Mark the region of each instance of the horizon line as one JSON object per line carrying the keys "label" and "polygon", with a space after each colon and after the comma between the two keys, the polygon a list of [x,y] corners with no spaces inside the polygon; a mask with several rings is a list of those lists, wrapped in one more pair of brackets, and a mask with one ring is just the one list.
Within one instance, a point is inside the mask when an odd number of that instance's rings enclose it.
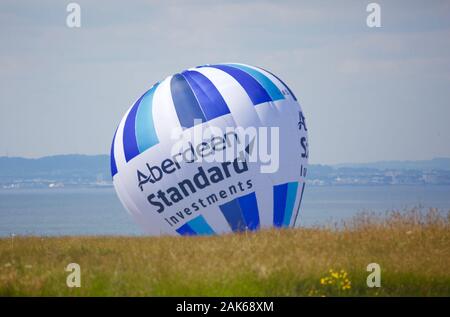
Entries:
{"label": "horizon line", "polygon": [[[331,166],[346,165],[359,165],[370,164],[389,163],[396,162],[400,163],[401,162],[405,163],[412,162],[422,162],[438,160],[442,159],[446,160],[450,160],[450,157],[439,156],[428,159],[391,159],[371,161],[359,162],[353,162],[329,163],[324,163],[308,162],[309,165],[327,165]],[[98,156],[105,156],[109,157],[109,154],[89,154],[71,153],[66,154],[58,154],[39,156],[35,157],[19,156],[14,156],[6,155],[0,156],[0,160],[1,159],[5,158],[16,159],[37,160],[52,157],[77,156],[93,157]]]}

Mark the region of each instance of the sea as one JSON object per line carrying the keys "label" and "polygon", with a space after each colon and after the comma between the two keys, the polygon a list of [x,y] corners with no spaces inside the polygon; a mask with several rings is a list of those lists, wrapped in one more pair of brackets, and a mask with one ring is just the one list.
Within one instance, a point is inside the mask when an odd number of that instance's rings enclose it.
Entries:
{"label": "sea", "polygon": [[[37,189],[0,189],[0,237],[7,237],[23,235],[46,236],[105,235],[136,236],[145,235],[138,225],[122,206],[116,195],[113,187],[104,188],[59,188]],[[412,208],[420,208],[424,210],[435,207],[441,214],[447,214],[450,210],[450,185],[381,185],[379,186],[306,186],[301,209],[296,226],[305,227],[326,226],[341,223],[360,213],[373,213],[382,216],[392,210],[404,212]]]}

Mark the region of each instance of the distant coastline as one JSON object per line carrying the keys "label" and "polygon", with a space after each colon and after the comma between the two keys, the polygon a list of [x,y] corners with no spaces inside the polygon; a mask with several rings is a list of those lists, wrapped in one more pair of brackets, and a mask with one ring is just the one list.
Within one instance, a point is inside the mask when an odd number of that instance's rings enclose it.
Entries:
{"label": "distant coastline", "polygon": [[[0,157],[0,190],[28,188],[68,188],[81,187],[96,188],[112,187],[112,182],[109,169],[109,155],[58,155],[34,159],[15,157]],[[351,163],[332,165],[313,164],[308,167],[307,184],[315,186],[330,186],[350,185],[361,186],[384,185],[450,185],[450,158],[436,158],[431,160],[415,161],[385,161],[369,163]]]}

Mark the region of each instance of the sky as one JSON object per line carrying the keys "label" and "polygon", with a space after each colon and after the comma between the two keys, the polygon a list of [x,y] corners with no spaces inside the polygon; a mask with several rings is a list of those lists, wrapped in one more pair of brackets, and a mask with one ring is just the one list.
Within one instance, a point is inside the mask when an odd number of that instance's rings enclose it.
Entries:
{"label": "sky", "polygon": [[366,7],[371,1],[139,1],[75,1],[81,6],[81,28],[69,28],[66,24],[68,1],[17,1],[1,0],[0,6],[0,155],[34,157],[61,154],[107,154],[118,122],[131,104],[155,82],[189,67],[210,63],[237,62],[259,66],[271,70],[290,86],[301,103],[308,125],[311,163],[327,164],[389,160],[418,160],[450,156],[450,1],[376,1],[381,7],[381,28],[368,28]]}

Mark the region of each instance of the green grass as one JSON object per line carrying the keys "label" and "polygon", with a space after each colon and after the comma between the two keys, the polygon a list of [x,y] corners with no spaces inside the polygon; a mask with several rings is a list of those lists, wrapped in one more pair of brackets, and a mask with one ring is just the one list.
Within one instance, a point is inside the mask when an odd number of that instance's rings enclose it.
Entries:
{"label": "green grass", "polygon": [[[450,296],[450,244],[449,217],[443,217],[432,211],[424,214],[414,210],[404,216],[393,212],[387,220],[362,215],[340,228],[328,227],[309,229],[264,230],[260,232],[208,237],[62,237],[55,238],[20,237],[0,239],[0,296],[113,296],[124,295],[147,296],[383,296]],[[73,261],[81,265],[81,288],[67,288],[65,266]],[[381,265],[381,288],[368,288],[366,284],[366,267],[371,261]],[[345,279],[342,272],[336,279],[331,277],[330,270],[347,272]],[[323,285],[321,279],[327,277],[332,278],[332,284]],[[341,289],[346,278],[351,288]]]}

